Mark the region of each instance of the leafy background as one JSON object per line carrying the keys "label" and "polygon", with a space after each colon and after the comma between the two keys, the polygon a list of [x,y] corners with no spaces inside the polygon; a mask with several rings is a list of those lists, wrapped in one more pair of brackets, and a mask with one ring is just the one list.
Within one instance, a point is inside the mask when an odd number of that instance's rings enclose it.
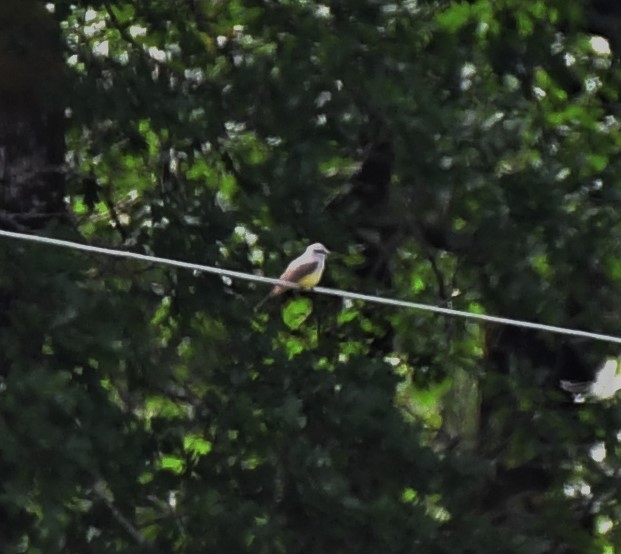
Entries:
{"label": "leafy background", "polygon": [[[323,281],[326,286],[617,334],[621,276],[619,85],[621,12],[615,2],[564,0],[341,2],[230,0],[5,1],[0,16],[0,143],[29,157],[35,179],[14,163],[0,181],[0,226],[274,276],[310,242],[321,241],[334,253]],[[291,294],[255,313],[252,306],[267,292],[256,284],[3,240],[0,244],[0,544],[1,552],[235,552],[617,553],[621,547],[620,460],[621,412],[615,398],[578,403],[558,386],[561,380],[591,381],[602,364],[618,355],[615,346],[312,295]]]}

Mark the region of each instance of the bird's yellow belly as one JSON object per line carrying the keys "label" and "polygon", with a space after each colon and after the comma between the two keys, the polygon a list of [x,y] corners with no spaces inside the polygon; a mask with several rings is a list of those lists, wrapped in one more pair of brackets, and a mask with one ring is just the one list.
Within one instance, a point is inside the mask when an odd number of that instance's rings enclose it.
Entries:
{"label": "bird's yellow belly", "polygon": [[313,287],[318,284],[321,278],[322,271],[317,271],[304,277],[297,282],[301,287],[308,288]]}

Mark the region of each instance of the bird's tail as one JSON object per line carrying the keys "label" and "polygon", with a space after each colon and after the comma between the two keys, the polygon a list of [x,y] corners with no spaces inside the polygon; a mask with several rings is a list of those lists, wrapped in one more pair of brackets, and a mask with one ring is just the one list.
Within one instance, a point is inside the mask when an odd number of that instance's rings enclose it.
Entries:
{"label": "bird's tail", "polygon": [[268,300],[274,296],[274,291],[270,291],[260,302],[255,305],[254,310],[255,311],[256,311],[264,305],[267,300]]}

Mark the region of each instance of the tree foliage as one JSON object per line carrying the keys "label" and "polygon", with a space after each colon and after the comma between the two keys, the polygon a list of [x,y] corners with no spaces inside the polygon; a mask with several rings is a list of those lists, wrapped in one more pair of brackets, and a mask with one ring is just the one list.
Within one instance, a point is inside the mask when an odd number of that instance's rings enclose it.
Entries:
{"label": "tree foliage", "polygon": [[[24,2],[10,1],[0,22],[0,60],[7,69],[0,90],[0,154],[10,142],[17,155],[0,157],[0,226],[274,276],[310,242],[320,241],[334,252],[323,281],[330,286],[619,335],[621,272],[619,93],[621,51],[614,30],[621,17],[615,3],[571,0],[375,1],[136,0]],[[560,380],[591,380],[604,360],[618,356],[615,346],[507,327],[490,326],[305,293],[291,293],[255,313],[253,306],[267,292],[258,285],[152,265],[3,240],[0,247],[0,551],[14,553],[203,552],[543,553],[610,554],[621,548],[619,487],[621,414],[617,400],[577,402],[559,387]],[[34,37],[50,63],[30,63]],[[64,145],[58,139],[58,114],[64,110]],[[36,181],[21,169],[33,166]]]}

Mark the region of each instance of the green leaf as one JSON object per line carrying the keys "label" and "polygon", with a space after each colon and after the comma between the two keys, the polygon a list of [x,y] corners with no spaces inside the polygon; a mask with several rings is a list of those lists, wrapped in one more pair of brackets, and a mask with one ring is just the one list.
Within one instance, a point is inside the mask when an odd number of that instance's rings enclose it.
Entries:
{"label": "green leaf", "polygon": [[117,4],[112,6],[111,8],[114,13],[117,20],[122,24],[126,24],[132,21],[135,15],[135,9],[131,4],[127,3],[128,4]]}
{"label": "green leaf", "polygon": [[607,156],[603,155],[594,154],[590,154],[586,156],[589,164],[595,171],[599,172],[604,170],[608,166],[609,160]]}
{"label": "green leaf", "polygon": [[211,451],[212,447],[212,443],[209,441],[198,435],[189,434],[191,435],[185,435],[183,441],[184,450],[191,454],[195,456],[202,456],[207,454]]}
{"label": "green leaf", "polygon": [[458,2],[450,5],[450,7],[436,15],[435,19],[441,27],[450,32],[453,33],[457,31],[465,25],[469,21],[471,14],[471,6],[466,2]]}
{"label": "green leaf", "polygon": [[169,471],[175,474],[181,474],[185,468],[185,464],[184,460],[178,457],[171,455],[165,455],[161,457],[159,463],[159,467],[165,471]]}
{"label": "green leaf", "polygon": [[312,303],[307,297],[301,297],[287,303],[282,312],[283,320],[288,327],[293,330],[297,329],[305,322],[312,312]]}

